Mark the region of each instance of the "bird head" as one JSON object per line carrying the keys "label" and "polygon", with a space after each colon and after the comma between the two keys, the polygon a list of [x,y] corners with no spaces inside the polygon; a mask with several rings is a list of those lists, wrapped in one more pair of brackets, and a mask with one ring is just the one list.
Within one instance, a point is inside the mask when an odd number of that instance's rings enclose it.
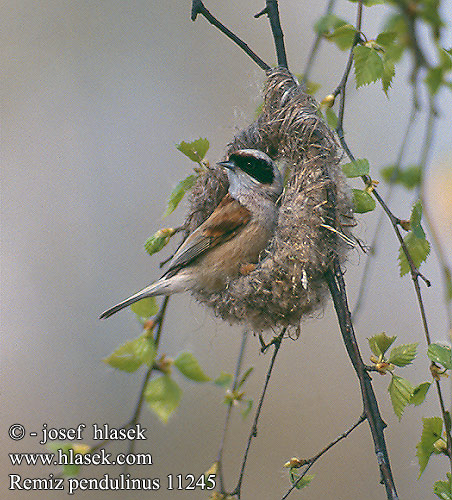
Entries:
{"label": "bird head", "polygon": [[275,202],[281,194],[283,189],[282,177],[276,164],[269,156],[261,151],[252,149],[242,149],[234,152],[230,154],[228,160],[219,162],[219,164],[227,169],[227,173],[230,186],[229,191],[234,198],[239,198],[241,194],[248,193],[255,193],[268,197]]}

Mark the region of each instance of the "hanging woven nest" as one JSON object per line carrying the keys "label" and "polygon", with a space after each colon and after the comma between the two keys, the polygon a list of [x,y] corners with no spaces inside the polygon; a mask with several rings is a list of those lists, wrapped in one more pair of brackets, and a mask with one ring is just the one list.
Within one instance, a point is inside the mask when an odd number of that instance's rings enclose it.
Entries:
{"label": "hanging woven nest", "polygon": [[[354,222],[350,192],[339,165],[340,157],[334,135],[318,114],[315,100],[305,92],[288,70],[277,68],[269,71],[264,89],[263,111],[256,121],[236,135],[228,146],[227,155],[239,149],[257,149],[266,153],[286,171],[287,182],[280,203],[278,223],[273,237],[262,254],[256,269],[247,275],[231,280],[225,289],[213,294],[194,292],[196,299],[213,308],[216,315],[229,322],[246,322],[257,331],[282,326],[298,325],[302,316],[316,311],[323,306],[327,293],[324,274],[336,256],[343,263],[351,241],[350,228]],[[227,191],[228,182],[222,168],[216,167],[201,175],[191,193],[187,225],[189,233],[200,225],[213,211]]]}

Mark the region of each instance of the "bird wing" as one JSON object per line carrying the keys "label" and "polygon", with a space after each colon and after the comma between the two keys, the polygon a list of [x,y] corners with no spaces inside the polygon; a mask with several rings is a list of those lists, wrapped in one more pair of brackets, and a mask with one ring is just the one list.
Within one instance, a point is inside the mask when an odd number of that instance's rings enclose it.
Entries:
{"label": "bird wing", "polygon": [[189,264],[197,258],[212,248],[230,239],[246,226],[251,219],[251,212],[228,194],[227,194],[206,221],[202,224],[192,233],[189,236],[179,248],[171,260],[165,276],[171,276],[177,272],[180,268]]}

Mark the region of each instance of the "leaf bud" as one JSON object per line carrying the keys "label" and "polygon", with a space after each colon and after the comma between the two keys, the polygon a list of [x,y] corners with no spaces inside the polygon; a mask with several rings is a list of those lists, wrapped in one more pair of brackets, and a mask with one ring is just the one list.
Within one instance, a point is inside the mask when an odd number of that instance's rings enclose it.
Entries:
{"label": "leaf bud", "polygon": [[321,101],[321,105],[331,108],[334,105],[335,101],[335,96],[332,94],[327,94],[329,95],[325,96],[323,100]]}

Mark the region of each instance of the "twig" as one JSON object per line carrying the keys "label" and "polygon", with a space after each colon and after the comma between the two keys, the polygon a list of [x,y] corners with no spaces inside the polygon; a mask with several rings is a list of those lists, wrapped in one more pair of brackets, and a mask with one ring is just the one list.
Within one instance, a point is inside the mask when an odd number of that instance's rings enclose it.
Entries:
{"label": "twig", "polygon": [[[224,447],[227,431],[229,427],[229,423],[232,410],[232,400],[228,406],[219,449],[217,457],[218,475],[220,490],[220,494],[226,494],[224,483],[223,466],[223,455]],[[248,335],[248,331],[244,330],[242,335],[242,339],[239,352],[239,355],[237,360],[236,369],[232,385],[232,392],[236,389],[242,366]]]}
{"label": "twig", "polygon": [[429,234],[433,243],[434,250],[439,261],[441,273],[442,274],[444,290],[444,301],[447,318],[447,324],[448,330],[452,331],[452,313],[451,302],[449,298],[449,284],[452,278],[452,273],[449,265],[442,245],[435,226],[425,202],[425,197],[421,194],[421,199],[423,210],[423,215],[428,227]]}
{"label": "twig", "polygon": [[243,50],[259,67],[265,71],[269,70],[270,66],[263,61],[255,52],[251,50],[249,46],[213,16],[204,5],[201,0],[192,0],[192,8],[191,17],[192,21],[196,20],[198,14],[203,15],[206,19],[209,22],[216,27]]}
{"label": "twig", "polygon": [[[143,379],[137,403],[133,415],[129,421],[121,426],[119,427],[127,429],[135,425],[139,419],[144,401],[144,395],[147,383],[149,380],[155,367],[153,364],[148,369]],[[158,348],[160,340],[166,310],[169,299],[168,295],[163,300],[159,310],[155,318],[155,325],[157,325],[157,331],[154,341],[156,349]],[[105,439],[89,449],[91,453],[110,443],[110,439]],[[131,440],[129,444],[128,453],[133,453],[135,440]]]}
{"label": "twig", "polygon": [[332,296],[342,335],[348,354],[359,379],[363,403],[363,413],[369,424],[375,448],[375,452],[380,470],[382,481],[385,486],[388,500],[395,500],[398,498],[392,474],[384,436],[384,432],[385,424],[381,417],[376,398],[372,386],[370,377],[365,368],[355,336],[347,300],[345,285],[341,268],[337,258],[335,258],[333,269],[328,271],[325,276]]}
{"label": "twig", "polygon": [[[144,400],[144,394],[147,383],[155,367],[153,365],[149,367],[147,372],[143,380],[142,386],[137,404],[134,413],[132,417],[127,425],[128,427],[132,425],[136,424],[139,418]],[[155,323],[158,327],[154,341],[155,348],[158,349],[161,335],[163,327],[163,322],[167,306],[169,300],[169,296],[166,296],[163,300],[159,311],[156,316]]]}
{"label": "twig", "polygon": [[296,487],[316,461],[334,446],[346,437],[363,422],[366,420],[365,415],[361,415],[358,421],[352,425],[349,429],[340,435],[325,447],[318,453],[313,457],[304,461],[307,466],[300,476],[292,485],[286,493],[280,500],[285,500],[289,495]]}
{"label": "twig", "polygon": [[233,492],[229,494],[240,499],[242,482],[244,477],[244,473],[247,461],[247,459],[252,439],[257,436],[257,426],[263,403],[266,392],[277,355],[279,351],[283,337],[287,329],[286,327],[281,330],[279,335],[273,339],[274,350],[267,373],[263,388],[256,411],[254,419],[248,439],[243,459],[239,477],[237,485]]}
{"label": "twig", "polygon": [[[386,425],[381,417],[377,401],[373,389],[370,378],[362,359],[354,332],[351,314],[349,310],[344,280],[338,259],[335,257],[333,264],[333,271],[328,271],[325,276],[332,296],[345,346],[359,380],[363,404],[363,413],[369,424],[382,480],[385,487],[388,500],[396,500],[398,497],[391,469],[384,436],[384,429]],[[345,95],[348,78],[353,62],[353,48],[359,42],[362,19],[362,0],[360,0],[357,9],[356,27],[357,31],[342,78],[333,95],[340,95],[340,99],[338,119],[336,130],[341,144],[351,161],[356,161],[347,144],[344,137],[343,125],[345,106]],[[398,232],[397,219],[389,212],[391,221],[394,227]],[[366,184],[371,185],[372,180],[367,176],[362,177]],[[389,211],[382,199],[384,212]]]}
{"label": "twig", "polygon": [[[400,221],[392,213],[377,191],[373,188],[373,194],[389,218],[409,265],[411,277],[414,285],[426,338],[429,345],[431,341],[419,282],[419,278],[423,279],[428,287],[431,283],[421,274],[415,265],[398,228]],[[341,94],[337,131],[341,144],[351,161],[356,161],[344,138],[343,125],[345,97],[345,89],[353,58],[353,46],[350,51],[348,63],[342,79],[334,94],[335,95]],[[444,403],[439,382],[435,380],[443,419],[446,426],[446,432],[448,455],[452,457],[452,445],[451,428],[447,428],[448,414],[445,409]],[[396,493],[389,467],[386,472],[379,461],[383,479],[389,499]],[[415,70],[411,78],[415,78],[420,66],[429,68],[427,63],[417,44],[413,44],[413,49],[415,56]],[[425,164],[432,137],[433,121],[427,127],[427,137],[424,143],[425,146],[421,162]],[[374,437],[380,435],[384,438],[382,430],[369,421],[377,450],[379,446],[384,445],[384,441],[376,442]],[[362,0],[358,4],[357,30],[360,30],[362,14]],[[370,176],[361,176],[366,185],[371,186],[372,182]],[[416,41],[413,22],[409,26],[412,39]],[[367,393],[363,389],[366,379],[358,373],[362,385],[363,396]],[[333,279],[329,277],[328,282],[334,300],[333,287]],[[433,116],[432,112],[433,106],[431,106],[431,113],[429,119]],[[450,465],[452,473],[452,458],[450,459]],[[415,105],[417,105],[417,98],[415,93]],[[334,276],[339,279],[337,271]],[[374,396],[369,392],[368,396]]]}
{"label": "twig", "polygon": [[360,32],[361,30],[363,5],[361,0],[360,0],[358,4],[356,23],[356,34],[351,48],[350,49],[348,60],[342,77],[340,82],[332,94],[336,97],[339,93],[341,97],[339,105],[338,119],[336,131],[343,147],[349,157],[350,157],[351,153],[346,144],[343,144],[344,136],[343,125],[345,106],[345,102],[346,86],[353,62],[353,56],[354,58],[353,50],[361,38]]}
{"label": "twig", "polygon": [[277,0],[266,0],[266,7],[260,12],[253,17],[257,18],[266,13],[269,18],[277,56],[278,66],[288,68],[287,58],[286,53],[284,42],[284,37],[280,22],[280,19]]}
{"label": "twig", "polygon": [[[357,33],[349,54],[349,58],[343,75],[341,81],[333,93],[335,96],[340,94],[340,99],[338,119],[336,130],[342,147],[352,162],[357,161],[349,148],[344,136],[343,125],[345,105],[345,91],[349,74],[353,63],[353,48],[359,42],[362,19],[362,0],[360,0],[358,4],[356,25]],[[430,286],[430,282],[426,277],[422,275],[416,267],[408,250],[398,227],[401,220],[394,216],[382,198],[372,184],[372,179],[367,175],[360,176],[367,186],[372,186],[372,193],[389,218],[409,265],[412,276],[417,276],[423,279],[427,286]]]}
{"label": "twig", "polygon": [[[437,115],[434,96],[430,96],[429,113],[427,121],[426,132],[421,154],[420,165],[421,171],[424,173],[429,153],[431,149],[434,127]],[[435,380],[435,384],[442,416],[445,427],[447,447],[447,455],[449,458],[450,469],[452,474],[452,440],[450,424],[450,417],[445,407],[441,386],[438,380]],[[433,238],[437,255],[443,268],[444,278],[447,294],[447,277],[450,276],[450,270],[447,265],[436,231],[428,214],[428,211],[424,210],[424,216],[427,220],[430,232]],[[419,306],[427,344],[430,345],[431,339],[427,322],[426,315],[421,292],[417,277],[412,275],[413,281]],[[421,183],[422,187],[419,194],[423,208],[426,207],[424,190],[423,190],[425,183]],[[448,315],[449,329],[451,326],[451,314],[446,300],[446,307]]]}

